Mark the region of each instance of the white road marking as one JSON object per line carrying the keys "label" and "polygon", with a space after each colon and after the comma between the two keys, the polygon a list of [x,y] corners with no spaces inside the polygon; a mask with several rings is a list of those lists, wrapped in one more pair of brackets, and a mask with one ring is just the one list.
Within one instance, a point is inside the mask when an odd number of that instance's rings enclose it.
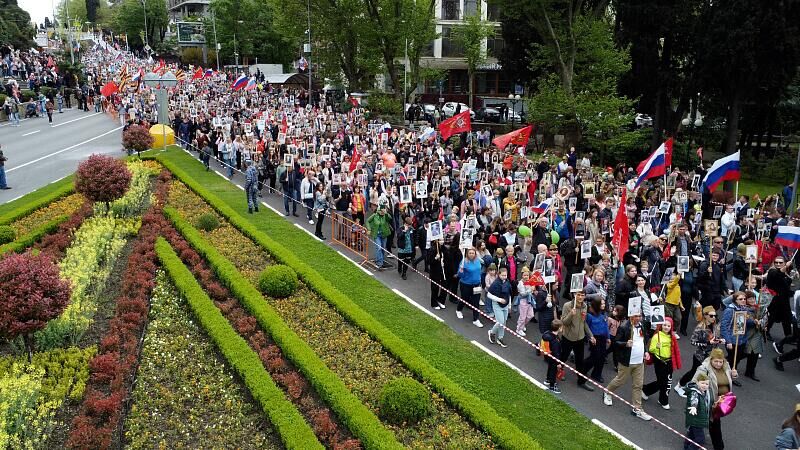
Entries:
{"label": "white road marking", "polygon": [[96,112],[98,113],[94,113],[74,119],[54,125],[51,127],[54,128],[65,125],[70,123],[88,118],[95,116],[99,114],[104,114],[101,112]]}
{"label": "white road marking", "polygon": [[368,275],[370,276],[374,276],[374,274],[365,268],[348,257],[345,254],[338,250],[336,250],[337,253],[345,259],[353,264],[364,272]]}
{"label": "white road marking", "polygon": [[440,322],[444,322],[444,320],[433,313],[426,308],[420,305],[415,302],[409,297],[396,288],[392,288],[392,291],[399,296],[403,298],[408,302],[426,314],[430,316]]}
{"label": "white road marking", "polygon": [[79,143],[58,151],[44,156],[20,165],[6,170],[6,172],[10,172],[27,166],[38,162],[51,157],[68,151],[90,142],[122,129],[124,127],[120,126],[107,132],[94,137]]}
{"label": "white road marking", "polygon": [[25,195],[23,194],[21,195],[20,195],[8,201],[9,203],[21,198],[22,197]]}
{"label": "white road marking", "polygon": [[39,132],[42,130],[34,130],[36,131],[29,132],[22,135],[23,137],[28,136]]}
{"label": "white road marking", "polygon": [[295,226],[311,236],[316,240],[317,240],[317,237],[311,232],[305,229],[302,225],[295,223],[294,224]]}
{"label": "white road marking", "polygon": [[263,201],[262,200],[261,204],[270,209],[277,214],[281,216],[283,216],[283,214],[281,213],[275,208]]}
{"label": "white road marking", "polygon": [[546,386],[513,364],[492,351],[480,343],[472,339],[471,343],[483,351],[504,364],[513,370],[519,373],[522,377],[526,379],[536,386],[544,390],[548,390]]}
{"label": "white road marking", "polygon": [[800,390],[800,384],[796,384],[796,388],[797,388],[799,392]]}
{"label": "white road marking", "polygon": [[68,176],[67,174],[66,176],[64,176],[50,182],[49,184],[52,184],[62,180]]}
{"label": "white road marking", "polygon": [[631,441],[599,420],[595,418],[591,419],[594,424],[610,433],[614,435],[621,441],[625,444],[637,450],[643,450],[639,446],[635,444]]}
{"label": "white road marking", "polygon": [[246,189],[242,186],[238,184],[236,184],[234,185],[243,191]]}
{"label": "white road marking", "polygon": [[213,171],[220,176],[227,179],[227,177],[220,172],[215,169]]}

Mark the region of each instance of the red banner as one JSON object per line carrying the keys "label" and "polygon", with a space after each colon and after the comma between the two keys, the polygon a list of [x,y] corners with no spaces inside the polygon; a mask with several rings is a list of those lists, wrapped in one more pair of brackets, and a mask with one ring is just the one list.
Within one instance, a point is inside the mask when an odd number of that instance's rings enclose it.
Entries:
{"label": "red banner", "polygon": [[452,135],[463,132],[467,132],[471,130],[471,125],[470,110],[465,111],[457,114],[452,117],[441,122],[439,126],[439,132],[443,140],[447,140]]}
{"label": "red banner", "polygon": [[509,144],[526,147],[533,129],[533,125],[529,125],[525,127],[500,136],[495,137],[495,139],[491,142],[500,149],[505,149]]}

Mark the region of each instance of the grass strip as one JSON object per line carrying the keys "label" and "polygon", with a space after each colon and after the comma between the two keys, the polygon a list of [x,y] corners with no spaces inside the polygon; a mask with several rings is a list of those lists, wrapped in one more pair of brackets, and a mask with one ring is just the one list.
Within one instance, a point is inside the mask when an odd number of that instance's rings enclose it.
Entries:
{"label": "grass strip", "polygon": [[[499,414],[490,403],[467,391],[431,364],[432,360],[447,360],[457,363],[464,360],[461,353],[456,354],[452,347],[436,345],[446,335],[448,343],[461,346],[460,351],[473,353],[474,359],[481,360],[485,369],[466,366],[459,367],[463,385],[474,386],[475,373],[503,374],[503,380],[511,384],[490,397],[502,408],[520,409],[520,414],[534,408],[538,414],[524,429],[537,428],[543,433],[547,432],[541,421],[555,412],[564,414],[563,423],[579,422],[581,426],[576,428],[576,434],[586,433],[586,427],[596,435],[588,441],[599,448],[621,443],[614,437],[594,425],[567,405],[538,390],[517,374],[488,356],[479,352],[447,327],[424,316],[380,283],[364,274],[356,274],[356,269],[344,265],[339,256],[325,246],[305,246],[284,220],[258,221],[273,224],[280,222],[288,226],[285,230],[275,230],[275,234],[292,240],[292,251],[277,243],[212,192],[226,192],[226,186],[220,186],[218,177],[210,177],[201,183],[180,166],[174,163],[173,159],[181,160],[183,155],[174,152],[158,156],[163,164],[237,228],[272,254],[275,259],[293,268],[311,288],[322,296],[350,321],[373,337],[413,373],[428,383],[453,406],[479,428],[491,436],[499,446],[506,448],[539,449],[539,433],[525,434],[518,426]],[[413,340],[421,341],[420,347],[435,346],[439,352],[434,356],[424,356],[355,303],[350,298],[359,298],[386,306],[404,306],[404,312],[394,312],[393,321],[401,321]],[[315,266],[322,262],[318,258],[329,260],[335,257],[335,270],[324,276],[299,257],[299,253],[315,262]],[[509,397],[507,392],[526,392],[532,402],[549,402],[541,410]],[[338,285],[358,286],[362,288],[358,294],[347,296],[327,280],[337,280]],[[321,248],[329,252],[329,256],[319,254],[313,247]],[[564,439],[560,443],[574,443],[574,439]],[[304,251],[318,253],[313,257]],[[301,251],[296,244],[304,246]]]}
{"label": "grass strip", "polygon": [[311,347],[286,325],[275,310],[264,299],[261,293],[225,258],[204,239],[194,227],[173,208],[165,207],[164,212],[183,236],[207,261],[219,279],[256,319],[261,327],[271,335],[288,359],[292,361],[353,434],[369,449],[396,449],[403,448],[397,441],[393,433],[384,427],[380,421],[346,386],[339,377],[328,368]]}
{"label": "grass strip", "polygon": [[6,225],[30,214],[40,208],[47,205],[52,202],[72,193],[74,190],[74,174],[64,178],[25,195],[13,201],[0,205],[0,225]]}
{"label": "grass strip", "polygon": [[185,298],[199,321],[226,359],[240,376],[279,434],[283,443],[287,449],[324,449],[311,428],[273,380],[262,364],[259,358],[241,336],[237,333],[197,282],[193,276],[163,237],[159,237],[156,243],[156,252],[163,266],[178,290]]}
{"label": "grass strip", "polygon": [[69,219],[70,215],[62,215],[41,225],[25,235],[21,236],[12,242],[10,242],[0,246],[0,255],[11,252],[20,253],[37,242],[44,236],[56,231],[60,225]]}

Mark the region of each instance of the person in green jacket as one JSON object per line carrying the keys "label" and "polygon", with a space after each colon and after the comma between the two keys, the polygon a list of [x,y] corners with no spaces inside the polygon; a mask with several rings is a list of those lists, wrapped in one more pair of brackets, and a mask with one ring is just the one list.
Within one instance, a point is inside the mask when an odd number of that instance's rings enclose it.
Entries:
{"label": "person in green jacket", "polygon": [[[696,382],[691,382],[686,386],[687,396],[687,400],[685,413],[686,431],[686,436],[697,444],[705,446],[705,428],[708,428],[709,424],[710,402],[708,390],[709,386],[709,379],[705,374],[699,374]],[[701,448],[687,440],[684,440],[684,450],[695,449]]]}
{"label": "person in green jacket", "polygon": [[375,262],[378,269],[382,269],[387,267],[384,261],[384,250],[387,246],[387,240],[392,231],[390,223],[390,218],[386,214],[386,206],[380,205],[376,213],[371,215],[367,221],[366,227],[374,241],[376,254]]}

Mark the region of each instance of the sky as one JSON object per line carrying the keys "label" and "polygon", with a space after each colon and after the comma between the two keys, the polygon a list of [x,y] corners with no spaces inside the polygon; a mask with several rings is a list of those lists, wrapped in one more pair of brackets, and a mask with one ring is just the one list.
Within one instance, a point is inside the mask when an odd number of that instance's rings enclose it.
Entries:
{"label": "sky", "polygon": [[52,20],[53,11],[54,7],[57,7],[59,0],[17,0],[18,6],[27,11],[30,15],[32,20],[38,24],[43,22],[45,17],[50,17]]}

